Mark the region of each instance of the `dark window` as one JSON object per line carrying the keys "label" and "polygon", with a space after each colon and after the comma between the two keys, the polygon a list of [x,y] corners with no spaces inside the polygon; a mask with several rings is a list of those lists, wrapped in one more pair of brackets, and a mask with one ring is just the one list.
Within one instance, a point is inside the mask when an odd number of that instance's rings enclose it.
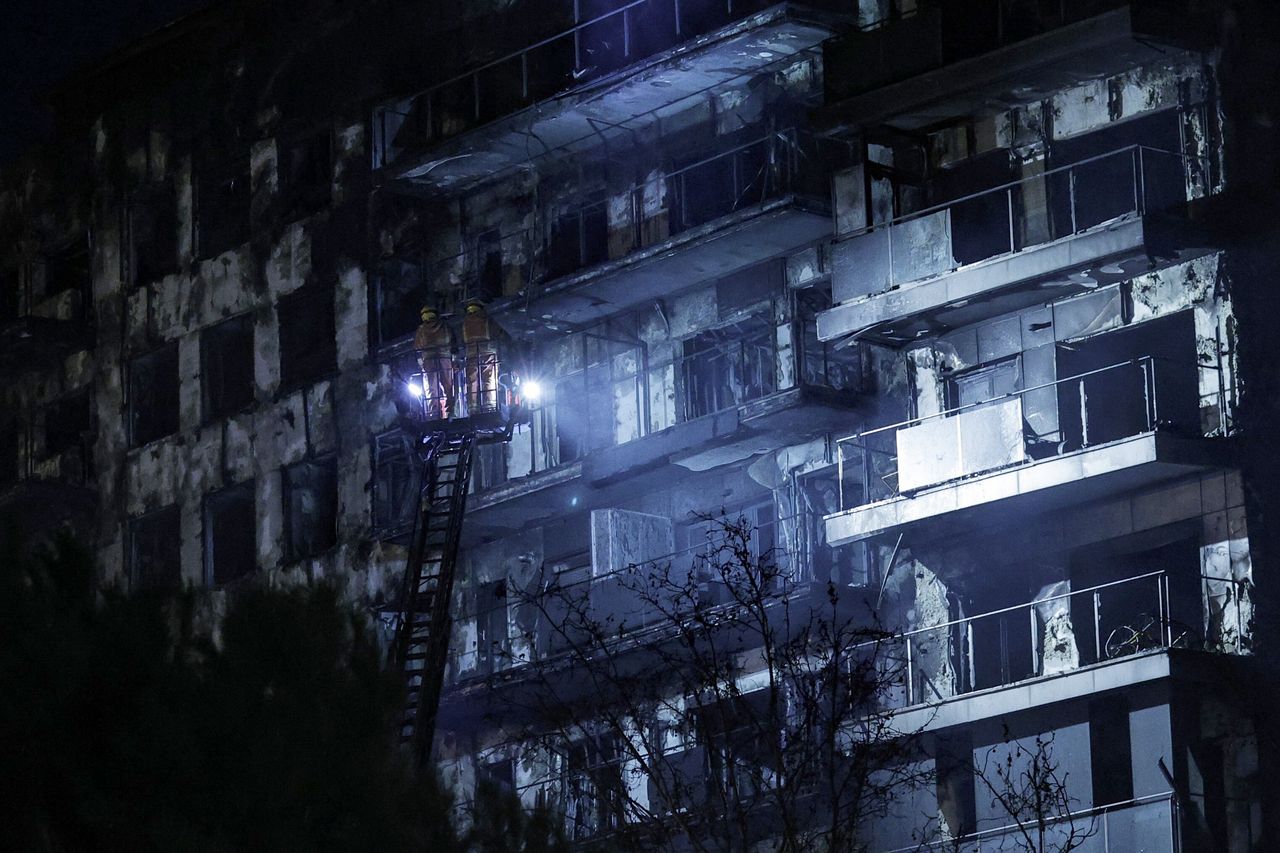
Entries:
{"label": "dark window", "polygon": [[204,542],[206,575],[212,585],[219,586],[252,573],[256,567],[256,518],[253,482],[248,482],[231,486],[208,494],[204,503]]}
{"label": "dark window", "polygon": [[495,791],[511,793],[515,791],[515,780],[514,763],[512,759],[483,762],[478,769],[477,778],[477,783],[490,786]]}
{"label": "dark window", "polygon": [[379,264],[375,277],[376,284],[374,317],[376,324],[375,345],[384,345],[412,335],[418,326],[420,309],[427,297],[423,281],[422,268],[417,262],[400,258],[388,258]]}
{"label": "dark window", "polygon": [[200,345],[201,367],[203,382],[205,420],[214,420],[242,410],[254,401],[254,337],[252,317],[246,314],[225,321],[201,331]]}
{"label": "dark window", "polygon": [[570,841],[578,841],[621,826],[624,820],[625,790],[622,778],[620,751],[609,737],[572,743],[567,756],[565,787],[565,811],[566,829]]}
{"label": "dark window", "polygon": [[281,370],[283,388],[294,388],[336,372],[336,354],[334,296],[332,289],[308,285],[280,299],[278,305]]}
{"label": "dark window", "polygon": [[90,292],[91,274],[89,248],[86,240],[80,239],[60,248],[49,252],[45,255],[45,297],[51,296],[68,291],[78,292],[86,298]]}
{"label": "dark window", "polygon": [[955,835],[965,835],[975,831],[976,823],[975,771],[973,759],[973,746],[971,738],[967,733],[954,733],[937,739],[935,752],[936,792],[939,811],[946,819],[950,831]]}
{"label": "dark window", "polygon": [[45,413],[45,439],[44,454],[46,458],[55,456],[73,448],[83,447],[86,440],[92,432],[92,416],[91,397],[87,388],[79,392],[54,402],[47,407]]}
{"label": "dark window", "polygon": [[21,307],[20,301],[21,291],[21,276],[19,270],[15,267],[0,268],[0,323],[11,321],[18,317]]}
{"label": "dark window", "polygon": [[128,562],[127,571],[131,592],[173,589],[180,585],[180,521],[176,504],[128,521]]}
{"label": "dark window", "polygon": [[129,418],[132,443],[139,446],[177,431],[179,426],[179,391],[178,348],[176,343],[171,343],[157,350],[134,359],[130,366],[129,383]]}
{"label": "dark window", "polygon": [[316,460],[305,460],[289,466],[283,470],[287,556],[291,561],[320,554],[334,545],[336,540],[337,490],[337,470],[335,457]]}
{"label": "dark window", "polygon": [[1100,806],[1124,802],[1133,798],[1132,755],[1128,705],[1123,696],[1113,696],[1089,702],[1089,728],[1092,763],[1093,805]]}
{"label": "dark window", "polygon": [[606,204],[601,200],[581,205],[561,215],[552,222],[546,249],[546,263],[548,274],[553,277],[567,275],[578,270],[608,260],[608,229]]}
{"label": "dark window", "polygon": [[814,287],[798,293],[798,309],[801,334],[802,380],[808,385],[829,387],[836,390],[859,391],[864,388],[864,347],[857,343],[838,347],[835,342],[823,341],[818,338],[816,319],[819,313],[831,307],[831,300],[826,292]]}
{"label": "dark window", "polygon": [[766,396],[776,391],[776,372],[774,352],[774,329],[764,316],[758,316],[735,324],[702,333],[684,341],[681,368],[686,418],[696,418]]}
{"label": "dark window", "polygon": [[479,584],[476,594],[478,663],[480,671],[485,674],[498,671],[510,664],[510,643],[508,631],[508,595],[506,579]]}
{"label": "dark window", "polygon": [[200,257],[209,258],[234,248],[246,241],[249,237],[250,193],[250,178],[247,161],[233,166],[209,170],[199,176],[196,188],[198,234],[197,245]]}
{"label": "dark window", "polygon": [[500,297],[503,292],[503,262],[500,236],[497,230],[491,230],[481,234],[477,241],[476,271],[477,275],[477,292],[469,295],[487,301]]}
{"label": "dark window", "polygon": [[330,202],[332,174],[332,150],[331,135],[327,130],[296,141],[284,150],[280,166],[280,183],[286,218],[304,216],[322,208]]}
{"label": "dark window", "polygon": [[20,452],[22,441],[22,433],[17,423],[11,423],[0,426],[0,483],[6,483],[19,478]]}
{"label": "dark window", "polygon": [[148,187],[136,194],[130,206],[129,223],[132,251],[134,283],[140,285],[154,281],[178,270],[178,225],[176,192],[171,182]]}
{"label": "dark window", "polygon": [[412,524],[416,506],[415,493],[418,471],[412,447],[412,440],[406,433],[394,431],[374,437],[373,526],[381,534],[402,531]]}

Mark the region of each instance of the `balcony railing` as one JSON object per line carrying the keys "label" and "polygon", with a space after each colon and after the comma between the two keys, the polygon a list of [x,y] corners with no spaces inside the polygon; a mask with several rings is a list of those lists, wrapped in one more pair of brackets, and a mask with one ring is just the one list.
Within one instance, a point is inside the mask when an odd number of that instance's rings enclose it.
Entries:
{"label": "balcony railing", "polygon": [[[561,31],[439,83],[407,99],[375,108],[373,119],[375,132],[374,169],[392,165],[406,152],[418,150],[543,101],[640,60],[773,6],[779,0],[635,0],[611,3],[617,8],[589,17],[582,15],[580,0],[562,0],[560,17],[574,22]],[[810,0],[807,6],[838,6],[830,0]]]}
{"label": "balcony railing", "polygon": [[[1191,612],[1192,602],[1171,600],[1169,573],[1158,571],[1045,597],[1029,602],[914,630],[877,644],[876,652],[892,663],[903,682],[888,702],[898,708],[936,702],[990,688],[995,688],[1157,649],[1189,649],[1241,654],[1248,648],[1247,626],[1241,628],[1211,614],[1205,615],[1203,605],[1195,606],[1195,625],[1174,616]],[[1247,582],[1203,577],[1201,583],[1229,584],[1238,590],[1235,599],[1240,600]]]}
{"label": "balcony railing", "polygon": [[850,263],[866,271],[859,274],[856,293],[835,294],[838,302],[866,294],[873,294],[1082,233],[1118,220],[1155,214],[1175,215],[1209,183],[1208,159],[1135,145],[898,217],[849,235]]}
{"label": "balcony railing", "polygon": [[430,293],[491,299],[502,296],[504,273],[501,256],[538,256],[533,276],[523,275],[534,298],[557,280],[629,255],[734,213],[790,195],[798,195],[819,209],[829,205],[829,170],[817,140],[795,129],[770,133],[634,185],[605,199],[559,205],[565,212],[544,211],[537,219],[552,224],[547,228],[523,228],[494,238],[490,255],[479,249],[431,259],[394,259],[384,262],[384,273],[375,277],[375,335],[378,346],[386,346],[412,333],[419,307]]}
{"label": "balcony railing", "polygon": [[1014,392],[993,400],[970,404],[837,440],[841,510],[848,510],[972,476],[1039,461],[1161,429],[1188,435],[1204,435],[1200,426],[1201,408],[1211,406],[1228,413],[1227,389],[1220,366],[1181,363],[1145,356]]}
{"label": "balcony railing", "polygon": [[[1075,838],[1088,837],[1081,849],[1103,853],[1131,853],[1138,850],[1147,853],[1178,853],[1182,850],[1180,808],[1175,793],[1160,793],[1047,818],[1044,827],[1045,849],[1068,849],[1058,847],[1075,828]],[[1021,849],[1023,828],[1015,823],[988,828],[958,838],[914,843],[887,853],[925,853],[929,851],[975,853]]]}

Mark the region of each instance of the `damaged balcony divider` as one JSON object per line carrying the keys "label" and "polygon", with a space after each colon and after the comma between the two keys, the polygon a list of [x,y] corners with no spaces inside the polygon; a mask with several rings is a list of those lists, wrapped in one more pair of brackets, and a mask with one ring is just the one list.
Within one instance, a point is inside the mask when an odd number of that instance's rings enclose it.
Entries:
{"label": "damaged balcony divider", "polygon": [[[798,193],[818,207],[827,205],[826,169],[816,140],[794,128],[771,133],[649,178],[606,198],[560,199],[534,219],[549,224],[543,229],[524,228],[488,237],[487,246],[497,245],[499,254],[511,257],[537,256],[535,275],[527,277],[532,297],[555,286],[556,281],[610,261],[618,261],[645,248],[744,209]],[[483,264],[479,248],[436,258],[414,256],[383,259],[374,278],[373,315],[377,347],[388,348],[407,340],[415,328],[418,309],[427,297],[451,297],[458,301],[482,295]]]}
{"label": "damaged balcony divider", "polygon": [[[772,0],[634,0],[608,3],[563,0],[561,17],[568,23],[560,32],[439,83],[411,97],[377,107],[374,113],[374,169],[390,166],[405,152],[416,150],[540,102],[654,54],[673,47],[777,4]],[[810,0],[807,6],[840,8],[841,4],[827,0]]]}
{"label": "damaged balcony divider", "polygon": [[[972,476],[1050,458],[1159,430],[1194,436],[1203,434],[1200,422],[1206,410],[1226,411],[1225,387],[1220,366],[1183,363],[1145,356],[1018,391],[1001,398],[970,404],[837,440],[841,509],[848,510]],[[1028,421],[1026,403],[1030,395],[1052,388],[1057,400],[1057,429],[1044,433],[1036,432]]]}
{"label": "damaged balcony divider", "polygon": [[857,270],[857,275],[838,276],[833,283],[833,300],[838,303],[891,290],[904,285],[1104,227],[1120,220],[1153,215],[1184,216],[1186,203],[1200,194],[1208,179],[1208,160],[1137,144],[889,220],[840,238],[848,270]]}

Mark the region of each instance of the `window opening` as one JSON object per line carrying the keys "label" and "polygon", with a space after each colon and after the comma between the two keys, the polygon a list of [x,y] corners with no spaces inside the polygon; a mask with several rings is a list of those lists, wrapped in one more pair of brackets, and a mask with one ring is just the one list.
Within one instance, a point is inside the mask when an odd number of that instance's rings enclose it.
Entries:
{"label": "window opening", "polygon": [[148,284],[178,270],[178,222],[176,193],[171,181],[147,187],[134,195],[129,208],[129,227],[133,266],[133,282],[137,285]]}
{"label": "window opening", "polygon": [[129,382],[129,410],[131,437],[134,446],[140,446],[177,431],[179,427],[179,383],[177,342],[173,342],[133,360],[130,367]]}
{"label": "window opening", "polygon": [[682,342],[681,378],[686,419],[691,419],[764,397],[777,391],[774,327],[762,316],[755,316],[734,324],[701,333]]}
{"label": "window opening", "polygon": [[205,420],[215,420],[240,411],[252,404],[254,397],[254,333],[252,316],[245,314],[206,328],[201,332],[200,341],[201,368],[203,383]]}
{"label": "window opening", "polygon": [[210,585],[221,586],[252,573],[256,570],[256,515],[254,495],[254,485],[252,481],[224,488],[206,495],[204,503],[204,545],[206,574]]}
{"label": "window opening", "polygon": [[279,323],[281,380],[282,388],[293,389],[333,374],[336,370],[336,341],[334,295],[332,288],[309,284],[281,298],[277,305]]}
{"label": "window opening", "polygon": [[336,543],[337,499],[337,459],[331,456],[323,459],[305,460],[283,468],[287,557],[292,561],[315,556],[326,551]]}
{"label": "window opening", "polygon": [[332,171],[332,134],[326,129],[294,142],[285,149],[281,170],[283,202],[287,218],[295,218],[313,213],[329,204],[331,197]]}
{"label": "window opening", "polygon": [[87,388],[52,403],[45,410],[45,439],[44,454],[45,458],[51,458],[74,448],[87,452],[88,444],[92,431],[92,408],[90,390]]}
{"label": "window opening", "polygon": [[180,559],[180,520],[178,506],[172,505],[130,520],[128,524],[128,560],[127,573],[131,592],[165,591],[177,588],[181,582]]}
{"label": "window opening", "polygon": [[238,246],[248,240],[251,196],[249,166],[246,160],[234,165],[206,170],[196,180],[197,225],[197,247],[201,258],[214,257]]}

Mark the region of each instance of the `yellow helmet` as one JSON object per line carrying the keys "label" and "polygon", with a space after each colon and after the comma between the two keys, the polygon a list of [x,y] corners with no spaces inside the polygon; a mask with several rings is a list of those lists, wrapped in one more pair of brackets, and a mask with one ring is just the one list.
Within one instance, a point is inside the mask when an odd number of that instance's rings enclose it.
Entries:
{"label": "yellow helmet", "polygon": [[467,314],[475,314],[483,312],[483,305],[478,301],[470,301],[465,308]]}
{"label": "yellow helmet", "polygon": [[438,311],[433,306],[423,306],[420,310],[420,316],[423,322],[428,322],[437,318],[439,315]]}

